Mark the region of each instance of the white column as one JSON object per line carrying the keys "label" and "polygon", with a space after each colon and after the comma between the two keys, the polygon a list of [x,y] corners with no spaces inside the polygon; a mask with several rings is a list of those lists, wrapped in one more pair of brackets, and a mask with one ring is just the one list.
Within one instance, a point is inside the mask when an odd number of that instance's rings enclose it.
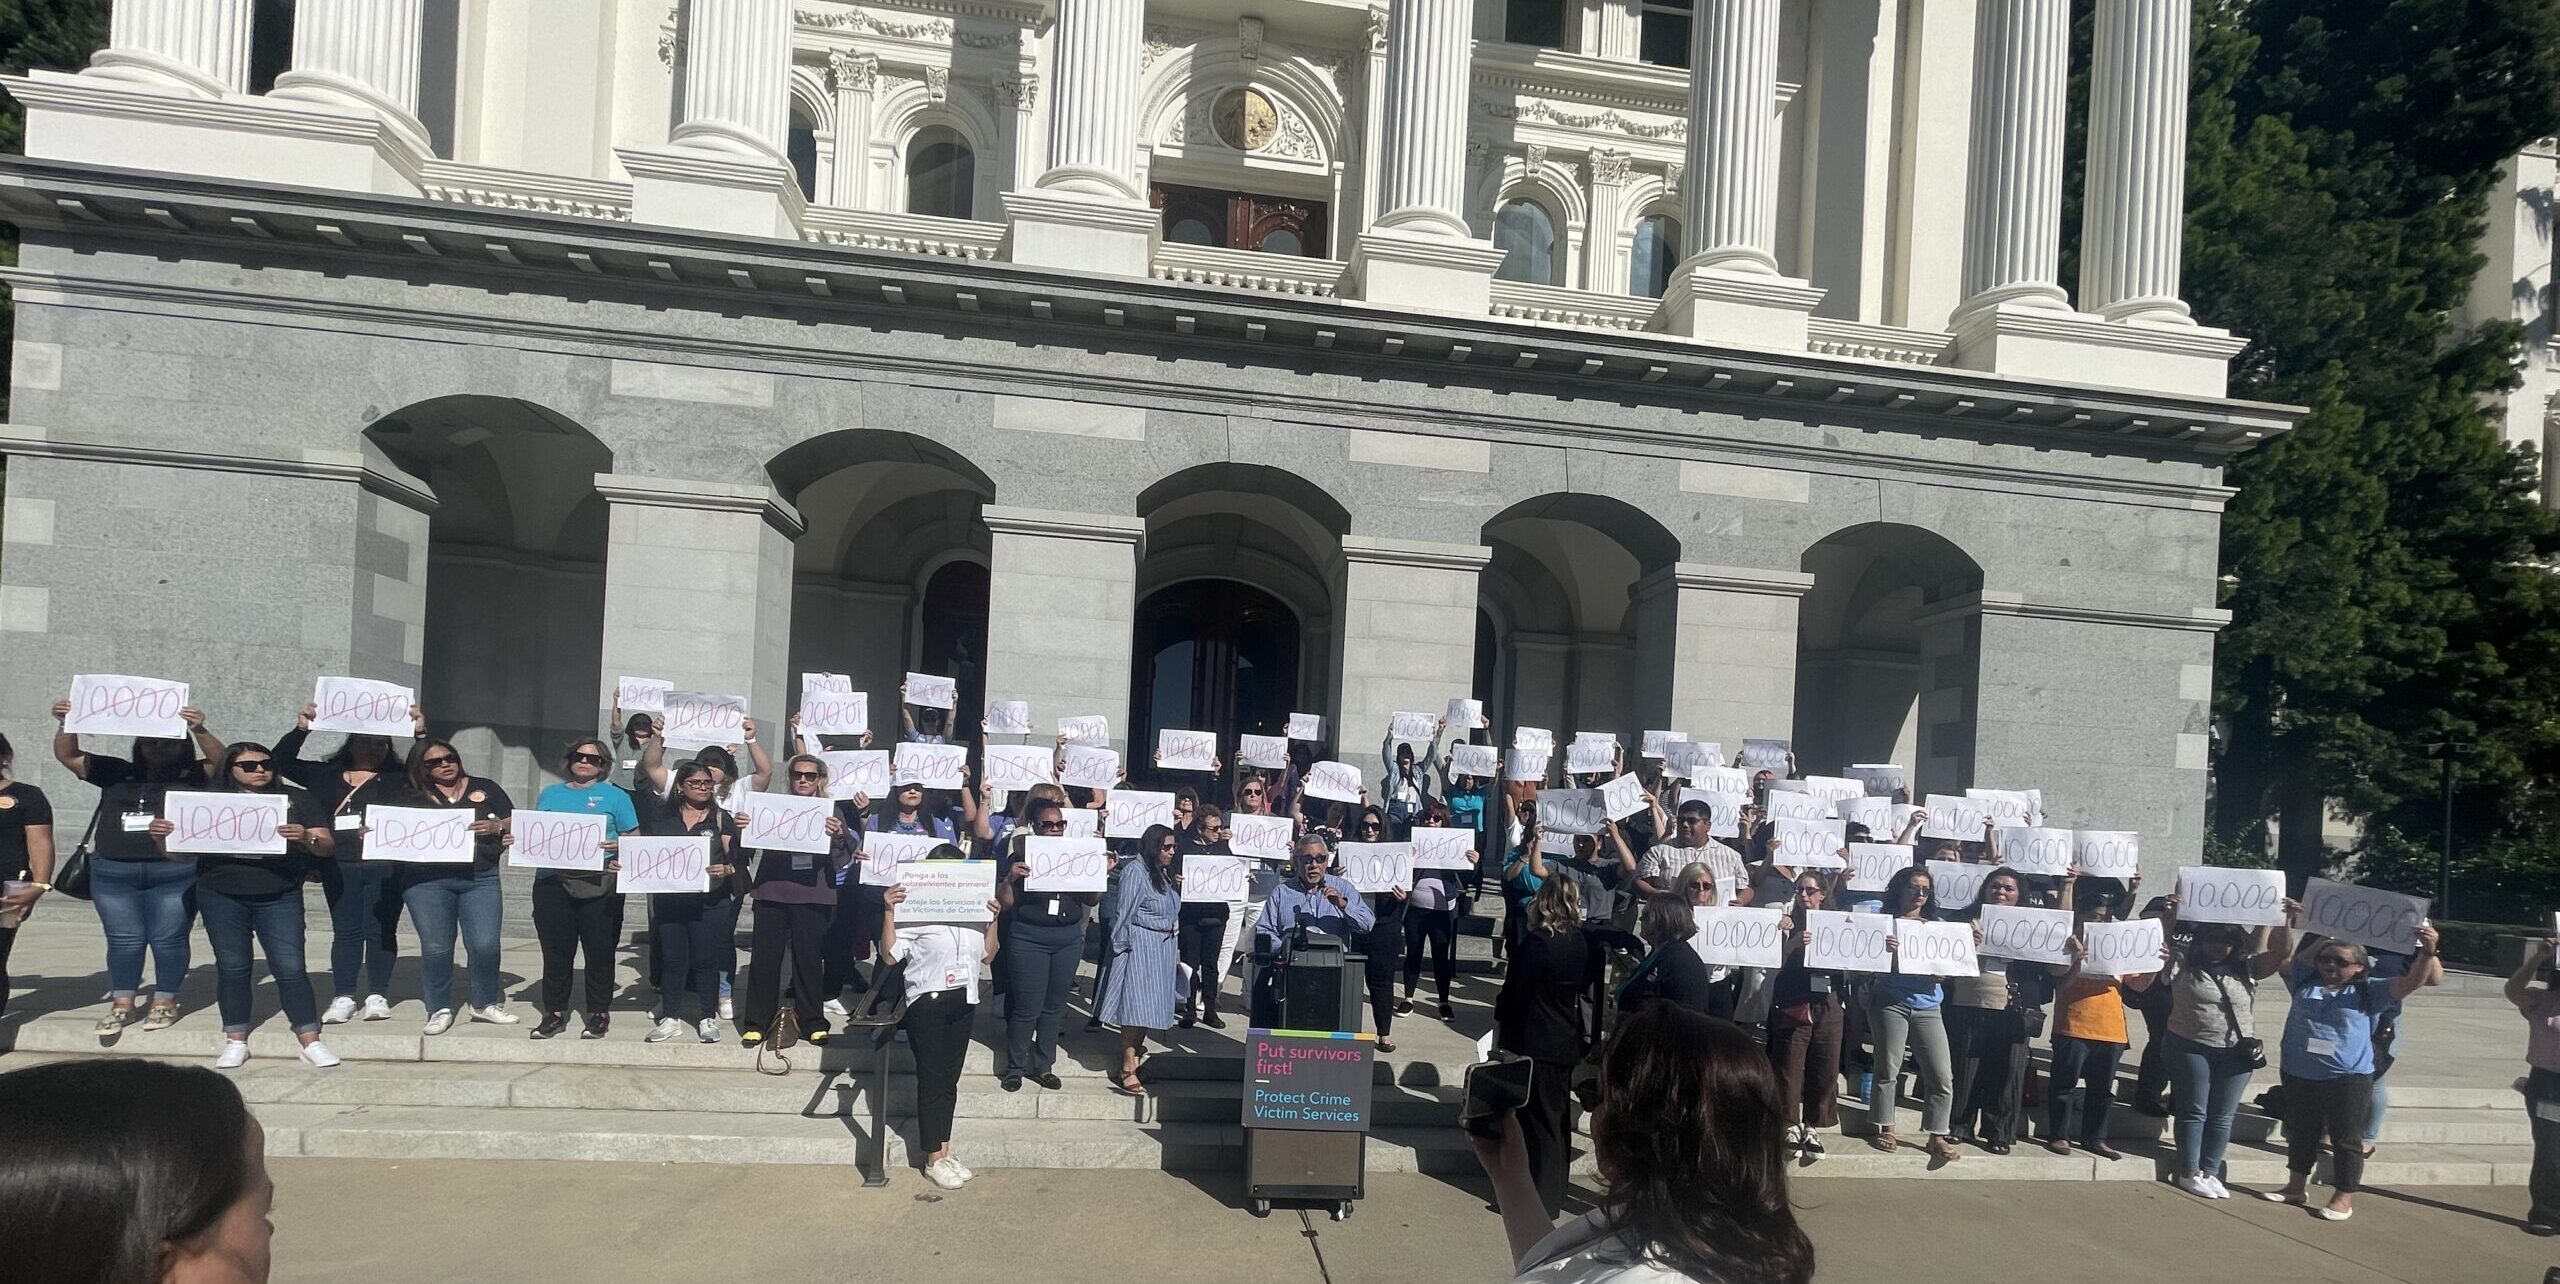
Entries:
{"label": "white column", "polygon": [[2067,311],[2069,304],[2058,282],[2070,20],[2068,0],[1981,0],[1977,12],[1976,91],[1967,198],[1963,313],[2006,306]]}
{"label": "white column", "polygon": [[1695,338],[1789,351],[1805,349],[1808,317],[1822,292],[1782,274],[1774,257],[1776,220],[1776,101],[1780,0],[1698,0],[1692,17],[1690,107],[1684,176],[1683,241],[1689,252],[1674,274],[1657,315],[1657,328]]}
{"label": "white column", "polygon": [[617,148],[616,155],[633,181],[633,222],[741,235],[798,239],[798,218],[806,203],[784,154],[789,122],[788,82],[793,18],[790,0],[687,0],[683,37],[683,114],[665,147]]}
{"label": "white column", "polygon": [[1145,277],[1160,229],[1160,216],[1149,207],[1136,179],[1145,0],[1059,0],[1055,25],[1054,89],[1049,116],[1049,169],[1032,185],[1006,193],[1003,200],[1010,228],[1008,255],[1014,262],[1122,276]]}
{"label": "white column", "polygon": [[781,161],[789,123],[788,77],[791,59],[792,15],[789,0],[690,0],[690,17],[685,29],[684,116],[670,136],[675,144]]}
{"label": "white column", "polygon": [[300,0],[293,14],[292,67],[277,79],[274,98],[311,101],[376,114],[422,153],[429,149],[426,133],[417,116],[423,48],[423,0]]}
{"label": "white column", "polygon": [[1360,192],[1360,218],[1357,228],[1364,228],[1375,222],[1382,208],[1380,204],[1382,173],[1380,164],[1384,147],[1384,99],[1386,79],[1385,53],[1388,11],[1375,5],[1367,10],[1366,53],[1361,84],[1360,171],[1357,178]]}
{"label": "white column", "polygon": [[1039,86],[1036,71],[1021,70],[999,76],[994,83],[997,99],[1011,109],[1006,124],[1010,142],[1012,186],[1020,186],[1030,181],[1040,168],[1039,138],[1034,125]]}
{"label": "white column", "polygon": [[1386,36],[1382,142],[1376,172],[1379,216],[1356,242],[1345,276],[1363,300],[1480,317],[1490,310],[1492,276],[1503,256],[1486,241],[1475,238],[1464,217],[1473,9],[1470,0],[1392,0]]}
{"label": "white column", "polygon": [[213,97],[247,90],[253,0],[115,0],[111,7],[109,41],[90,61],[89,72],[100,77],[131,80]]}
{"label": "white column", "polygon": [[2192,0],[2098,0],[2095,12],[2089,132],[2089,161],[2082,241],[2081,307],[2111,320],[2193,325],[2190,311],[2179,295],[2182,243]]}
{"label": "white column", "polygon": [[830,199],[832,204],[846,208],[875,208],[871,182],[871,156],[878,63],[876,55],[838,51],[830,57],[830,74],[836,106],[835,152]]}
{"label": "white column", "polygon": [[1588,159],[1588,215],[1585,233],[1582,289],[1602,293],[1626,293],[1629,282],[1617,254],[1622,216],[1621,191],[1630,171],[1632,157],[1626,152],[1604,149],[1592,152]]}

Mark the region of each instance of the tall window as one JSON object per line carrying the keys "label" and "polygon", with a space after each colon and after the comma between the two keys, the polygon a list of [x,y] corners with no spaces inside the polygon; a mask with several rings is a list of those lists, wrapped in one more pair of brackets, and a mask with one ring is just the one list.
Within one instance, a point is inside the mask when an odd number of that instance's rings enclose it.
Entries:
{"label": "tall window", "polygon": [[1664,294],[1671,271],[1681,256],[1679,224],[1668,216],[1656,214],[1644,217],[1637,224],[1631,251],[1628,293],[1634,296],[1659,298]]}
{"label": "tall window", "polygon": [[1506,254],[1496,273],[1496,279],[1536,284],[1555,284],[1555,233],[1552,218],[1541,205],[1528,200],[1517,200],[1503,206],[1496,214],[1493,243]]}
{"label": "tall window", "polygon": [[1513,43],[1551,48],[1562,48],[1565,40],[1567,6],[1565,0],[1505,0],[1504,40]]}
{"label": "tall window", "polygon": [[907,160],[907,213],[966,219],[973,217],[974,153],[957,131],[945,126],[929,126],[919,131],[910,145]]}
{"label": "tall window", "polygon": [[1689,51],[1694,0],[1641,0],[1639,53],[1642,61],[1661,66],[1684,68],[1689,67]]}
{"label": "tall window", "polygon": [[818,197],[816,186],[817,144],[813,126],[796,111],[790,117],[786,143],[786,157],[794,173],[803,196],[814,203]]}

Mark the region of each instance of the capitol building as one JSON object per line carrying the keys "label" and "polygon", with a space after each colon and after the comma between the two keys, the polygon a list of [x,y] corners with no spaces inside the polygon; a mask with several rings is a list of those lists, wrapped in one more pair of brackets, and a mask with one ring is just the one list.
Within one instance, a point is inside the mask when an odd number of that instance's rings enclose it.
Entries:
{"label": "capitol building", "polygon": [[[965,727],[984,700],[1027,699],[1036,722],[1100,713],[1141,764],[1160,727],[1276,732],[1292,710],[1328,714],[1342,758],[1373,765],[1390,714],[1481,696],[1499,737],[1514,727],[1792,739],[1804,772],[1902,762],[1919,792],[2038,787],[2054,824],[2140,831],[2148,869],[2194,862],[2203,832],[2223,466],[2299,414],[2225,395],[2241,338],[2200,323],[2179,299],[2190,0],[2096,0],[2087,120],[2068,119],[2070,0],[864,0],[113,0],[110,43],[85,66],[0,80],[26,111],[26,155],[0,160],[0,217],[21,227],[0,565],[0,720],[33,768],[42,712],[80,671],[185,679],[226,737],[279,734],[323,673],[408,682],[479,773],[527,788],[605,714],[618,674],[745,696],[774,748],[805,671],[845,672],[886,711],[906,670],[957,676]],[[2067,135],[2087,137],[2076,294],[2061,276]]]}

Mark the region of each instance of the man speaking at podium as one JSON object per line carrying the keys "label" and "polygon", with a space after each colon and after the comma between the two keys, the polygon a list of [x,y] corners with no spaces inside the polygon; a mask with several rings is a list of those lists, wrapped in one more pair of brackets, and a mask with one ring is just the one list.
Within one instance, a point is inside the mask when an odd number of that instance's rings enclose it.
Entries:
{"label": "man speaking at podium", "polygon": [[[1374,925],[1374,915],[1367,901],[1347,879],[1328,873],[1331,851],[1323,837],[1312,835],[1300,841],[1290,881],[1273,890],[1255,927],[1257,967],[1251,999],[1252,1023],[1267,1029],[1280,1023],[1279,977],[1288,967],[1293,941],[1305,929],[1332,937],[1345,950]],[[1349,1028],[1357,1029],[1357,1014],[1353,1014]]]}

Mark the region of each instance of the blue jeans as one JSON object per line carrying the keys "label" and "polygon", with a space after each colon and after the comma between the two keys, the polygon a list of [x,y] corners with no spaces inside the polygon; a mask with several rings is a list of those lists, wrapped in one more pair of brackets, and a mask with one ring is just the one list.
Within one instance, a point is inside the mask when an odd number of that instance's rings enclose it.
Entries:
{"label": "blue jeans", "polygon": [[189,963],[189,934],[195,910],[194,886],[196,869],[193,859],[93,859],[90,863],[92,897],[107,939],[107,958],[112,994],[117,1000],[131,1000],[140,990],[146,948],[154,962],[156,1002],[175,1003]]}
{"label": "blue jeans", "polygon": [[296,1034],[320,1029],[319,1014],[305,965],[305,928],[303,900],[299,887],[264,897],[234,897],[209,888],[197,889],[200,916],[213,951],[217,974],[217,1006],[226,1034],[246,1034],[253,1026],[252,938],[265,954],[281,1007]]}
{"label": "blue jeans", "polygon": [[664,894],[649,896],[651,933],[658,961],[657,987],[659,992],[657,1017],[679,1017],[681,995],[690,990],[700,1006],[697,1019],[717,1018],[717,980],[723,958],[734,958],[738,900],[725,894],[715,899],[699,894]]}
{"label": "blue jeans", "polygon": [[2225,1157],[2237,1109],[2254,1073],[2236,1048],[2214,1049],[2169,1032],[2164,1035],[2163,1055],[2170,1082],[2174,1135],[2181,1173],[2201,1172],[2218,1176],[2226,1169]]}
{"label": "blue jeans", "polygon": [[331,970],[335,996],[388,995],[397,955],[397,931],[401,902],[397,889],[397,868],[387,863],[332,859],[321,863],[323,887],[332,922]]}
{"label": "blue jeans", "polygon": [[485,869],[421,877],[416,875],[402,895],[419,940],[422,991],[425,1007],[429,1014],[452,1007],[455,942],[457,923],[468,958],[472,1006],[483,1007],[498,1003],[505,997],[500,972],[500,928],[503,909],[498,867],[493,865]]}

